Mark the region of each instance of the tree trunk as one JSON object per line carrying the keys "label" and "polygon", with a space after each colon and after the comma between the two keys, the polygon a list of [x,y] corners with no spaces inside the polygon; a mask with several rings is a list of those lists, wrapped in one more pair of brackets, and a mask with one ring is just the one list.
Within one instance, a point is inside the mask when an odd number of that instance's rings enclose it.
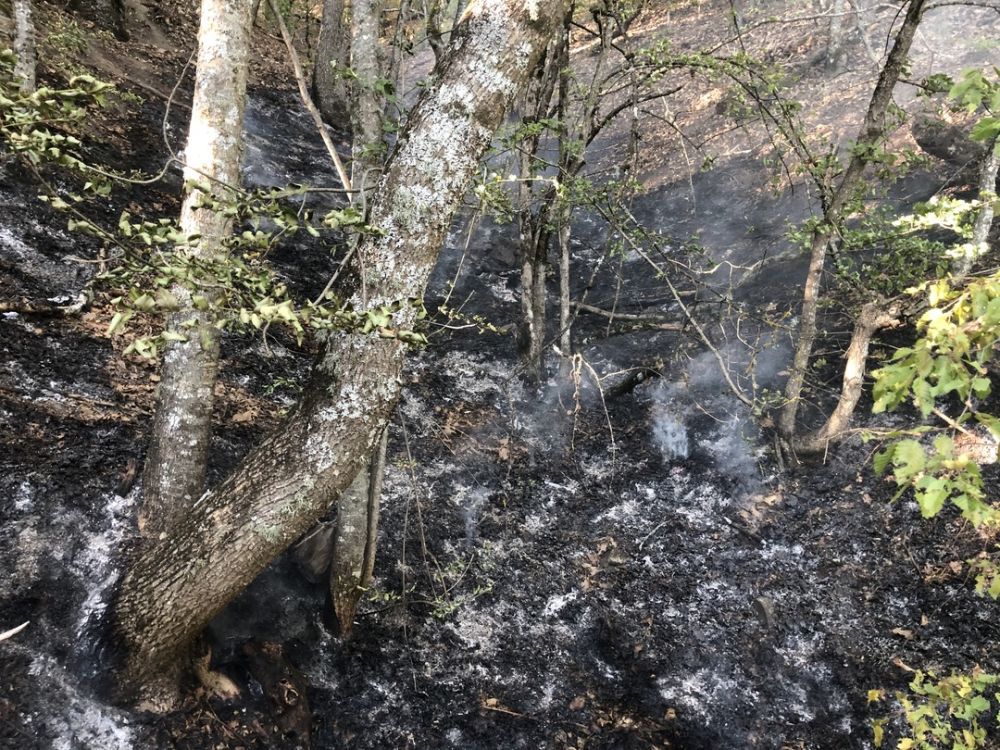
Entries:
{"label": "tree trunk", "polygon": [[855,322],[850,344],[846,353],[841,395],[834,410],[821,428],[810,434],[795,437],[794,448],[798,454],[815,454],[825,452],[831,442],[840,438],[848,429],[851,417],[861,396],[870,341],[875,331],[898,324],[899,306],[887,307],[882,299],[865,304]]}
{"label": "tree trunk", "polygon": [[[380,50],[380,22],[383,0],[351,0],[351,62],[356,78],[351,90],[352,150],[352,185],[355,191],[352,200],[360,204],[363,211],[368,207],[372,192],[383,164],[383,118],[385,102],[377,82],[385,76],[385,59]],[[339,498],[329,586],[334,613],[343,636],[350,637],[357,606],[366,586],[366,563],[368,555],[373,559],[385,455],[384,437],[345,493]],[[367,285],[362,283],[362,294],[367,293]]]}
{"label": "tree trunk", "polygon": [[350,65],[350,23],[345,23],[345,0],[324,0],[321,24],[316,53],[316,60],[313,77],[313,97],[325,120],[329,125],[342,126],[350,121],[348,90],[344,79],[340,73]]}
{"label": "tree trunk", "polygon": [[352,185],[366,207],[383,161],[383,118],[385,101],[378,86],[379,79],[384,77],[383,57],[380,48],[380,22],[383,0],[351,0],[351,31],[350,48],[351,66],[356,78],[352,85],[351,100],[352,146]]}
{"label": "tree trunk", "polygon": [[424,14],[427,39],[438,65],[442,62],[447,46],[447,37],[442,24],[442,17],[445,9],[442,0],[426,0]]}
{"label": "tree trunk", "polygon": [[[189,251],[200,258],[213,258],[223,252],[222,243],[231,231],[231,220],[220,211],[198,207],[207,196],[191,183],[210,183],[213,199],[227,200],[230,189],[239,186],[242,124],[247,76],[252,1],[248,0],[202,0],[196,79],[185,159],[185,180],[189,186],[181,211],[180,223],[183,234],[201,236]],[[178,286],[173,291],[181,306],[167,321],[167,329],[183,336],[184,340],[170,343],[165,350],[150,449],[146,461],[140,524],[148,536],[160,536],[179,519],[184,519],[204,489],[205,468],[210,441],[214,386],[218,363],[218,331],[209,312],[194,308],[189,290]]]}
{"label": "tree trunk", "polygon": [[36,37],[35,28],[32,16],[32,8],[30,0],[13,0],[13,12],[15,24],[14,52],[17,58],[14,74],[22,80],[20,88],[22,93],[29,94],[35,92],[36,82]]}
{"label": "tree trunk", "polygon": [[[398,398],[406,345],[397,338],[372,334],[339,334],[331,339],[296,410],[275,433],[254,450],[218,488],[200,498],[177,524],[143,548],[124,577],[111,610],[115,630],[126,652],[118,680],[123,694],[162,708],[175,702],[181,660],[194,636],[278,555],[326,512],[332,499],[344,491],[364,463]],[[565,0],[524,4],[521,0],[478,0],[466,14],[441,77],[425,91],[410,118],[373,199],[369,222],[381,231],[366,236],[359,248],[368,290],[367,302],[357,295],[350,301],[357,312],[373,311],[398,301],[421,297],[454,214],[478,163],[565,9]],[[417,309],[408,307],[397,314],[392,326],[404,330],[416,323]]]}
{"label": "tree trunk", "polygon": [[352,633],[355,614],[361,597],[371,581],[374,567],[380,500],[384,473],[387,431],[384,430],[371,457],[339,500],[329,584],[332,605],[342,636],[348,638]]}
{"label": "tree trunk", "polygon": [[995,138],[986,144],[986,152],[980,168],[978,189],[981,206],[976,216],[968,252],[956,262],[954,271],[956,276],[963,277],[969,274],[976,259],[987,251],[987,241],[994,217],[994,206],[997,198],[996,187],[1000,157],[998,150],[1000,146],[1000,138]]}
{"label": "tree trunk", "polygon": [[[541,131],[536,131],[522,139],[519,150],[518,214],[519,228],[519,253],[521,265],[521,316],[520,343],[528,374],[536,381],[542,377],[546,324],[546,277],[551,229],[550,224],[551,212],[558,193],[551,183],[543,181],[541,190],[536,190],[535,160],[542,143]],[[545,64],[540,67],[524,94],[522,104],[522,120],[525,124],[538,122],[548,117],[551,100],[560,76],[560,48],[563,42],[559,39],[550,44],[546,53]]]}
{"label": "tree trunk", "polygon": [[836,189],[826,204],[822,223],[818,224],[812,235],[810,262],[805,283],[797,343],[792,366],[785,390],[786,401],[780,412],[778,426],[782,437],[791,444],[795,435],[797,415],[801,393],[816,333],[820,286],[828,247],[841,222],[844,209],[854,196],[861,183],[865,168],[872,158],[885,134],[885,119],[895,85],[903,71],[908,53],[927,0],[912,0],[888,58],[878,80],[849,162]]}
{"label": "tree trunk", "polygon": [[825,63],[827,71],[836,74],[843,72],[845,59],[843,24],[846,8],[846,0],[833,0],[831,7],[832,14],[830,20],[828,44]]}

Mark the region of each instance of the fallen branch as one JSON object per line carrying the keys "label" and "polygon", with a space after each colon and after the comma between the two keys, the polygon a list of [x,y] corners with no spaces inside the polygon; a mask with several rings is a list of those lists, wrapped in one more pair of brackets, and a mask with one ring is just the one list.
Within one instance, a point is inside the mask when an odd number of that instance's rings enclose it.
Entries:
{"label": "fallen branch", "polygon": [[658,316],[650,315],[620,313],[616,311],[610,311],[578,301],[572,301],[571,306],[581,312],[585,312],[608,318],[612,322],[617,321],[631,323],[639,323],[662,330],[675,331],[683,331],[685,326],[680,323],[666,321]]}
{"label": "fallen branch", "polygon": [[86,295],[81,292],[72,304],[67,305],[59,304],[50,300],[34,301],[24,298],[15,301],[5,302],[0,302],[0,313],[12,313],[29,316],[50,317],[66,317],[78,314],[84,309],[88,301]]}
{"label": "fallen branch", "polygon": [[24,630],[28,625],[30,621],[26,621],[18,626],[2,633],[0,633],[0,642],[6,640],[15,636]]}

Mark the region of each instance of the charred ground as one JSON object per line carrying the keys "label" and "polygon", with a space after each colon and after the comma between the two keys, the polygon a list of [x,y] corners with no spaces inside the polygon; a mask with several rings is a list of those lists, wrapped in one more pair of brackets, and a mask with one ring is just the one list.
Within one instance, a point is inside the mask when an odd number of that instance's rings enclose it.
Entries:
{"label": "charred ground", "polygon": [[[441,328],[407,368],[407,389],[392,425],[376,583],[350,642],[334,637],[325,618],[324,586],[306,583],[289,559],[278,560],[214,625],[209,640],[216,666],[239,683],[243,697],[227,705],[192,688],[185,710],[162,719],[115,709],[94,692],[89,678],[103,666],[86,630],[112,585],[135,520],[130,470],[142,463],[157,372],[103,334],[110,315],[101,296],[83,315],[61,318],[4,315],[0,322],[0,589],[5,623],[32,622],[17,639],[0,644],[0,744],[16,748],[317,747],[861,748],[869,746],[870,720],[893,709],[866,705],[869,688],[902,689],[915,667],[1000,669],[993,645],[1000,629],[997,605],[975,597],[963,561],[993,543],[951,517],[926,524],[910,502],[888,503],[894,488],[871,475],[872,446],[848,441],[820,462],[777,471],[767,435],[737,409],[703,355],[684,333],[616,331],[581,317],[582,353],[598,374],[625,371],[653,352],[663,355],[659,374],[603,400],[588,369],[554,368],[540,389],[525,383],[512,336]],[[314,353],[290,340],[229,336],[216,424],[212,477],[224,475],[289,408]],[[72,259],[94,251],[36,200],[38,186],[13,162],[6,162],[0,230],[3,298],[43,299],[78,292],[93,269]],[[121,168],[149,168],[169,157],[161,137],[164,100],[147,89],[168,92],[187,54],[192,21],[180,12],[171,31],[172,50],[139,40],[130,48],[105,39],[94,59],[128,58],[147,95],[91,134],[93,153]],[[317,154],[291,93],[261,88],[261,77],[280,68],[262,67],[247,129],[259,131],[251,180],[315,179]],[[504,260],[510,238],[499,230],[482,234],[453,294],[475,293],[466,310],[505,324],[515,317],[514,274]],[[746,186],[759,162],[724,162],[696,180],[702,194],[724,207],[726,184],[764,234],[802,209],[796,196],[747,200]],[[309,292],[333,265],[329,246],[300,245],[280,250],[276,263],[294,286]],[[177,173],[162,186],[119,192],[104,210],[109,218],[131,205],[177,209]],[[653,221],[677,215],[691,194],[689,180],[665,173],[647,208]],[[801,273],[795,260],[744,290],[790,302],[783,274]],[[439,303],[461,248],[456,239],[428,301]],[[637,284],[630,302],[640,309],[663,291]],[[293,159],[283,175],[259,166],[277,155]],[[648,276],[633,259],[618,270],[632,281]],[[307,699],[312,719],[304,723],[289,686]],[[582,262],[594,262],[600,247],[583,236]],[[904,423],[903,415],[866,420],[873,428]],[[916,191],[937,189],[936,176],[925,176]],[[183,133],[182,106],[170,128]],[[695,209],[678,237],[700,220]]]}

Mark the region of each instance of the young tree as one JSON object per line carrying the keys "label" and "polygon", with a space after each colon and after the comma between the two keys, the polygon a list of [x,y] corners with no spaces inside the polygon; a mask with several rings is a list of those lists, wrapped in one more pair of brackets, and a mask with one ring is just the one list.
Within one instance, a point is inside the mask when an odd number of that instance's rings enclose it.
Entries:
{"label": "young tree", "polygon": [[[803,440],[797,440],[796,427],[798,410],[805,377],[816,336],[821,283],[827,251],[843,220],[845,212],[857,196],[866,168],[876,156],[886,131],[886,119],[895,86],[904,70],[911,45],[928,0],[911,0],[892,49],[879,76],[857,139],[852,146],[850,159],[835,188],[824,198],[823,217],[813,230],[810,243],[810,261],[804,288],[795,354],[785,390],[785,403],[779,415],[778,430],[791,449],[807,452],[822,450],[833,431],[843,427],[839,423],[846,408],[838,408],[832,416],[838,423],[825,426],[815,435]],[[846,389],[844,395],[848,401],[853,400],[847,413],[851,412],[860,392],[860,374],[856,379],[857,386]],[[879,320],[870,315],[859,330],[870,336]],[[867,339],[858,351],[867,351]]]}
{"label": "young tree", "polygon": [[[223,242],[231,233],[231,218],[203,203],[231,198],[231,190],[239,185],[243,111],[247,77],[252,3],[248,0],[203,0],[198,42],[199,47],[190,125],[185,154],[186,195],[181,209],[181,232],[196,238],[189,251],[197,257],[210,260],[224,254]],[[210,437],[214,387],[219,355],[218,331],[211,316],[185,287],[178,285],[171,291],[179,307],[167,320],[167,329],[176,339],[165,349],[151,443],[145,465],[140,523],[146,534],[155,537],[165,533],[178,519],[183,519],[203,490]]]}
{"label": "young tree", "polygon": [[30,0],[14,0],[13,5],[15,28],[14,51],[17,57],[17,62],[15,68],[15,75],[21,79],[21,91],[26,94],[35,91],[36,77],[36,48],[35,29],[32,17],[32,9]]}
{"label": "young tree", "polygon": [[[565,0],[475,0],[463,16],[441,75],[424,93],[410,117],[371,202],[370,223],[376,229],[358,245],[367,295],[354,294],[352,308],[371,319],[375,330],[367,334],[336,334],[330,339],[296,410],[219,486],[199,499],[182,518],[141,549],[123,579],[111,609],[114,633],[126,651],[118,680],[124,696],[138,697],[152,708],[170,706],[175,700],[188,646],[207,623],[277,556],[317,520],[357,474],[375,444],[398,397],[409,331],[420,313],[411,300],[419,300],[467,184],[566,7]],[[385,316],[398,305],[400,309],[389,323]]]}

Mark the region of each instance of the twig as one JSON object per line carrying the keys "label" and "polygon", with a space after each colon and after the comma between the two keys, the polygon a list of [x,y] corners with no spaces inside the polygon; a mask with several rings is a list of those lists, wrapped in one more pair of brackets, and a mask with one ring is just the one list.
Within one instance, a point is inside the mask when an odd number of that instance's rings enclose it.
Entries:
{"label": "twig", "polygon": [[574,300],[570,305],[581,311],[605,317],[612,321],[621,321],[647,324],[663,330],[676,331],[681,331],[685,328],[683,324],[667,322],[658,316],[622,313],[615,311],[608,311],[598,307]]}
{"label": "twig", "polygon": [[2,633],[0,633],[0,641],[6,640],[15,636],[24,630],[28,625],[30,621],[26,621],[18,626]]}

